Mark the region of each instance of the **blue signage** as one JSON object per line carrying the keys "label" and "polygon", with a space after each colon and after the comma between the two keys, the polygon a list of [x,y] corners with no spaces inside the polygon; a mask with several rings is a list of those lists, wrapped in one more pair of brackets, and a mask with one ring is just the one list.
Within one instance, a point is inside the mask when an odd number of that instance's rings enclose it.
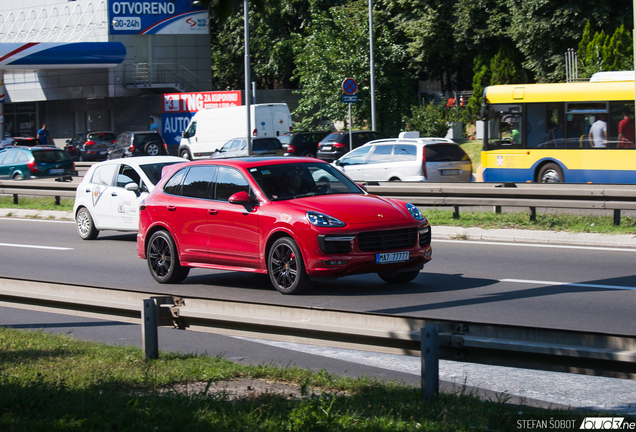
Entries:
{"label": "blue signage", "polygon": [[194,116],[195,112],[182,112],[178,113],[162,113],[162,136],[167,145],[178,145],[181,139],[182,133],[187,127],[192,117]]}
{"label": "blue signage", "polygon": [[358,101],[358,95],[342,95],[342,102],[345,103],[357,103]]}
{"label": "blue signage", "polygon": [[191,0],[129,0],[125,1],[109,0],[109,34],[209,34],[208,7],[192,4]]}

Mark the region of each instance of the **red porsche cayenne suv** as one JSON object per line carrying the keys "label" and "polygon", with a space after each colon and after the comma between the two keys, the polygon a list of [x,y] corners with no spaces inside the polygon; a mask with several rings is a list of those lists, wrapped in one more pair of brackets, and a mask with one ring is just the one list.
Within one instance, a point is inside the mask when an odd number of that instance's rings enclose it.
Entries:
{"label": "red porsche cayenne suv", "polygon": [[315,281],[349,275],[375,272],[387,283],[411,282],[431,258],[431,233],[428,221],[414,205],[394,199],[371,195],[330,164],[311,158],[275,157],[271,158],[246,158],[194,161],[165,167],[162,179],[140,205],[137,247],[139,258],[146,259],[151,274],[159,283],[177,283],[185,279],[191,267],[240,271],[268,274],[274,287],[283,294],[296,294],[308,290]]}

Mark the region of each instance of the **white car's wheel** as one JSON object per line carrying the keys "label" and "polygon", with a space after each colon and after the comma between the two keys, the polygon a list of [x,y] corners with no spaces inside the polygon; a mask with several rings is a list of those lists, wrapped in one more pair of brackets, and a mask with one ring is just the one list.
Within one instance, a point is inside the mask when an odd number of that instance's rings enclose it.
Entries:
{"label": "white car's wheel", "polygon": [[78,232],[80,236],[83,240],[93,240],[98,236],[99,232],[96,228],[89,212],[84,206],[77,212],[76,219],[76,224]]}

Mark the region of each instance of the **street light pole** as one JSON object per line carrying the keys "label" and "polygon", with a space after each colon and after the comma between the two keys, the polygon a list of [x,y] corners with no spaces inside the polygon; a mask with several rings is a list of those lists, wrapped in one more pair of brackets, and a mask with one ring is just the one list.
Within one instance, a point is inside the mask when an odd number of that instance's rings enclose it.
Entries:
{"label": "street light pole", "polygon": [[250,106],[250,85],[251,81],[250,74],[250,62],[249,39],[249,15],[248,0],[244,0],[244,34],[245,56],[244,54],[245,62],[244,66],[245,68],[245,103],[247,115],[246,114],[247,122],[247,144],[248,156],[252,155],[251,129]]}
{"label": "street light pole", "polygon": [[371,103],[371,110],[372,130],[376,131],[375,110],[375,96],[374,73],[374,59],[373,36],[373,19],[372,4],[372,0],[369,0],[369,28],[370,50],[370,81]]}

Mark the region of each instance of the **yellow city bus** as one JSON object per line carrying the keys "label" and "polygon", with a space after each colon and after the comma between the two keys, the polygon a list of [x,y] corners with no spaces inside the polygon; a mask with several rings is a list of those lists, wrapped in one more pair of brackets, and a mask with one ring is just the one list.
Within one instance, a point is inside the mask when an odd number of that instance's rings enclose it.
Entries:
{"label": "yellow city bus", "polygon": [[496,85],[485,88],[481,116],[484,121],[484,144],[482,154],[483,180],[488,182],[599,183],[636,183],[636,160],[634,116],[635,85],[633,71],[623,72],[598,72],[587,82],[544,84]]}

